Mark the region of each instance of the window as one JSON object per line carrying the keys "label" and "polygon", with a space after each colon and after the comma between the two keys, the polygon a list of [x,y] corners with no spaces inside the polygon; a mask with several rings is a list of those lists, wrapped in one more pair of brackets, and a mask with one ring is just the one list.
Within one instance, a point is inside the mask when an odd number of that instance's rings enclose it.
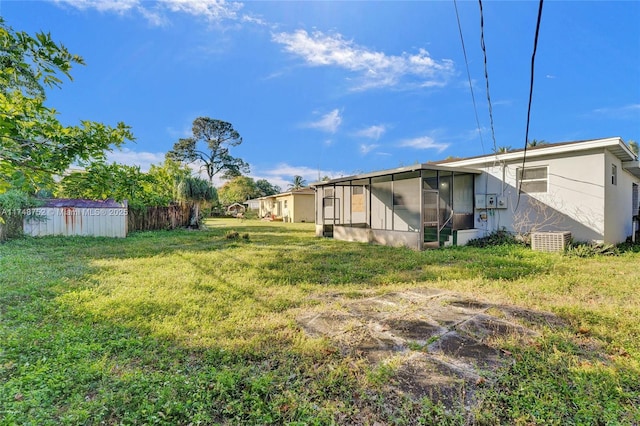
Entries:
{"label": "window", "polygon": [[611,167],[611,184],[613,185],[617,185],[617,166],[614,164],[612,164]]}
{"label": "window", "polygon": [[544,167],[520,168],[517,170],[518,186],[522,192],[529,193],[540,193],[548,191],[548,169],[545,165]]}
{"label": "window", "polygon": [[323,201],[325,207],[333,207],[334,192],[334,188],[332,187],[325,187],[324,190],[324,197]]}

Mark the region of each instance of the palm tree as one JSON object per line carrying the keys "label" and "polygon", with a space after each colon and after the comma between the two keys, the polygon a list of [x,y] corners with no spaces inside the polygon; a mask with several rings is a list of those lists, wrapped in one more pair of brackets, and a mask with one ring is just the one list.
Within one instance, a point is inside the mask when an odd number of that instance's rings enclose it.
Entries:
{"label": "palm tree", "polygon": [[176,200],[189,204],[191,208],[190,227],[199,227],[200,223],[200,207],[203,202],[214,201],[217,199],[217,192],[215,188],[209,184],[208,180],[190,176],[180,181],[176,187]]}
{"label": "palm tree", "polygon": [[639,152],[639,147],[638,142],[637,142],[633,140],[629,140],[628,144],[632,152],[637,156],[638,156]]}
{"label": "palm tree", "polygon": [[496,153],[506,153],[510,151],[511,150],[511,146],[501,146],[496,149]]}
{"label": "palm tree", "polygon": [[293,181],[288,187],[289,190],[292,191],[298,190],[303,188],[306,186],[306,182],[302,177],[302,176],[297,175],[293,177]]}
{"label": "palm tree", "polygon": [[527,142],[527,147],[531,148],[533,147],[537,147],[542,145],[546,145],[549,143],[544,140],[540,140],[532,139]]}

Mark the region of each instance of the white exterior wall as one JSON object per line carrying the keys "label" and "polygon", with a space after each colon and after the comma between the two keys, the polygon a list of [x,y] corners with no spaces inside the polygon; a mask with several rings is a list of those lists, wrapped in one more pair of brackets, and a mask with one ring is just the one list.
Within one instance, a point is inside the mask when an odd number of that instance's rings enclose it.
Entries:
{"label": "white exterior wall", "polygon": [[127,217],[128,211],[126,207],[116,208],[85,208],[63,207],[44,207],[35,209],[37,214],[43,216],[44,220],[25,219],[23,225],[24,234],[32,236],[60,235],[69,236],[99,236],[124,238],[127,234]]}
{"label": "white exterior wall", "polygon": [[[475,227],[491,232],[504,228],[513,231],[523,230],[525,222],[536,224],[543,231],[571,231],[573,240],[584,241],[605,241],[605,196],[604,153],[591,151],[582,155],[565,155],[527,160],[526,168],[547,167],[548,173],[547,178],[548,188],[546,193],[521,194],[518,204],[517,177],[517,169],[522,167],[522,161],[516,161],[479,168],[487,173],[476,178],[476,194],[488,194],[505,195],[507,202],[507,209],[475,210]],[[536,208],[529,198],[545,203],[542,209]],[[484,213],[488,214],[486,222],[479,217]]]}
{"label": "white exterior wall", "polygon": [[[632,235],[632,218],[633,214],[632,199],[632,187],[633,183],[639,184],[639,179],[627,172],[623,170],[621,161],[619,159],[607,152],[605,156],[605,161],[604,168],[605,172],[606,198],[607,208],[604,216],[605,242],[614,243],[625,241],[626,238]],[[615,164],[617,168],[617,184],[613,185],[611,179],[611,164]]]}

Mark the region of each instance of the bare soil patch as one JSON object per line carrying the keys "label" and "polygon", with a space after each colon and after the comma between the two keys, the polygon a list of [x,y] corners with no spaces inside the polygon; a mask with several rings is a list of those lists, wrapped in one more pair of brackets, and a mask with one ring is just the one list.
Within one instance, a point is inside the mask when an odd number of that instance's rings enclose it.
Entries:
{"label": "bare soil patch", "polygon": [[373,366],[387,363],[395,368],[393,378],[386,387],[387,391],[418,399],[426,396],[449,407],[472,407],[476,389],[494,378],[502,367],[513,361],[509,353],[500,347],[500,341],[517,339],[524,344],[539,335],[536,329],[542,326],[562,326],[562,321],[551,313],[536,312],[512,306],[498,305],[471,299],[455,293],[437,289],[419,288],[369,298],[351,299],[338,295],[326,296],[319,308],[298,316],[298,322],[309,336],[330,338],[346,356],[366,359]]}

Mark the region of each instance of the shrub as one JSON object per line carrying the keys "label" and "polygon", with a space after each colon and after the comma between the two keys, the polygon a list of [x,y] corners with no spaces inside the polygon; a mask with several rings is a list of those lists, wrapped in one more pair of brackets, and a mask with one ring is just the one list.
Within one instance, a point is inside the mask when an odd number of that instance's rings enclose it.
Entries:
{"label": "shrub", "polygon": [[574,244],[573,242],[565,249],[565,256],[587,258],[598,256],[618,256],[620,253],[619,249],[613,244],[575,242]]}
{"label": "shrub", "polygon": [[236,240],[241,239],[247,241],[249,241],[249,237],[250,238],[248,233],[240,234],[237,231],[233,230],[229,231],[225,234],[225,238],[229,240]]}
{"label": "shrub", "polygon": [[40,205],[39,201],[18,190],[10,190],[0,195],[0,240],[10,238],[19,237],[23,232],[23,218],[28,217],[34,219],[40,218],[34,208]]}
{"label": "shrub", "polygon": [[228,231],[225,235],[225,238],[229,240],[235,240],[239,238],[240,238],[240,235],[237,231],[233,230],[232,231]]}
{"label": "shrub", "polygon": [[471,240],[467,243],[468,246],[475,247],[487,247],[503,245],[525,245],[522,241],[517,239],[514,234],[511,233],[504,229],[495,231],[488,235],[484,237]]}

